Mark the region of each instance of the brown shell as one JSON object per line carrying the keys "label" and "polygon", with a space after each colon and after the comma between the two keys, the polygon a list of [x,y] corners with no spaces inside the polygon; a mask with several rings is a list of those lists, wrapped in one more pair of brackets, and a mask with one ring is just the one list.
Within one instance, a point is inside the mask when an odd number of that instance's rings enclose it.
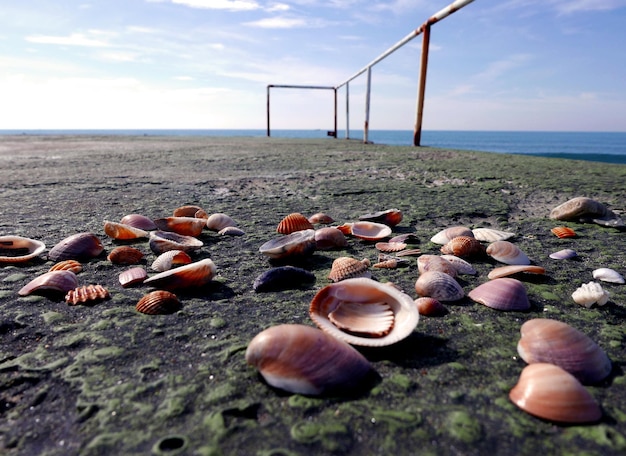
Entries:
{"label": "brown shell", "polygon": [[363,215],[359,217],[359,220],[380,223],[393,227],[397,225],[402,221],[403,217],[401,210],[397,209],[390,209]]}
{"label": "brown shell", "polygon": [[88,232],[84,232],[69,236],[58,243],[49,251],[48,256],[49,259],[56,262],[68,259],[74,259],[79,261],[94,258],[101,254],[104,249],[102,242],[95,234]]}
{"label": "brown shell", "polygon": [[0,263],[20,263],[28,261],[36,257],[44,251],[46,247],[44,243],[40,241],[20,236],[15,236],[10,235],[6,236],[0,236]]}
{"label": "brown shell", "polygon": [[107,258],[110,262],[114,264],[127,265],[132,265],[137,264],[143,259],[144,255],[139,249],[133,247],[127,246],[119,246],[110,251]]}
{"label": "brown shell", "polygon": [[142,313],[151,315],[170,314],[180,310],[182,306],[176,295],[168,291],[162,290],[158,290],[149,293],[142,297],[136,304],[136,310]]}
{"label": "brown shell", "polygon": [[148,231],[128,225],[121,223],[105,220],[103,228],[106,235],[113,239],[120,240],[131,240],[146,237],[149,235]]}
{"label": "brown shell", "polygon": [[200,206],[194,205],[184,205],[179,207],[178,207],[173,211],[172,215],[175,217],[195,217],[197,212],[203,210]]}
{"label": "brown shell", "polygon": [[443,254],[449,254],[464,258],[484,255],[485,251],[485,247],[481,243],[473,237],[467,236],[457,236],[444,245],[440,249]]}
{"label": "brown shell", "polygon": [[334,222],[335,220],[331,217],[325,213],[319,212],[309,217],[308,220],[311,224],[329,224]]}
{"label": "brown shell", "polygon": [[333,261],[330,272],[328,276],[328,279],[334,282],[338,282],[350,278],[362,277],[371,278],[371,273],[369,270],[370,262],[367,258],[362,260],[358,260],[351,257],[339,257]]}
{"label": "brown shell", "polygon": [[152,219],[146,216],[139,214],[129,214],[121,218],[120,223],[126,225],[146,231],[152,231],[157,229],[157,228]]}
{"label": "brown shell", "polygon": [[390,269],[394,269],[400,267],[407,267],[410,265],[410,261],[408,259],[400,258],[388,254],[380,253],[378,259],[378,263],[373,264],[373,267],[377,268]]}
{"label": "brown shell", "polygon": [[326,250],[339,249],[347,246],[348,244],[346,237],[342,231],[334,227],[323,227],[315,230],[315,234],[316,248],[320,250]]}
{"label": "brown shell", "polygon": [[202,260],[162,272],[151,277],[145,280],[144,284],[158,288],[168,290],[178,289],[182,288],[199,287],[205,285],[212,280],[216,273],[216,266],[212,260],[207,258]]}
{"label": "brown shell", "polygon": [[170,250],[181,250],[187,252],[191,252],[200,248],[204,245],[203,242],[192,236],[181,235],[173,232],[161,231],[154,231],[150,233],[150,238],[149,245],[151,250],[158,255]]}
{"label": "brown shell", "polygon": [[572,238],[577,236],[575,231],[572,229],[568,227],[564,226],[559,226],[551,229],[552,233],[559,238]]}
{"label": "brown shell", "polygon": [[273,260],[284,260],[288,258],[308,256],[316,250],[315,231],[314,229],[298,231],[279,237],[266,242],[259,248],[259,252],[267,256]]}
{"label": "brown shell", "polygon": [[276,230],[278,233],[285,234],[290,234],[297,231],[312,229],[314,228],[311,222],[309,222],[308,218],[300,213],[291,213],[284,217],[279,223]]}
{"label": "brown shell", "polygon": [[164,231],[170,231],[182,235],[196,237],[201,234],[206,225],[206,221],[202,218],[188,217],[172,217],[155,219],[154,222],[158,229]]}
{"label": "brown shell", "polygon": [[473,231],[469,228],[464,226],[454,226],[443,229],[431,237],[430,241],[436,244],[444,245],[456,237],[463,236],[474,237]]}
{"label": "brown shell", "polygon": [[64,260],[54,264],[48,271],[68,270],[76,274],[77,274],[83,270],[81,263],[75,260]]}
{"label": "brown shell", "polygon": [[142,267],[134,267],[124,271],[119,274],[119,281],[123,288],[129,287],[134,285],[143,283],[147,276],[146,270]]}
{"label": "brown shell", "polygon": [[414,300],[417,308],[420,315],[431,316],[439,316],[443,315],[447,313],[447,309],[439,300],[429,297],[421,297]]}
{"label": "brown shell", "polygon": [[66,302],[70,305],[87,304],[92,304],[109,298],[109,291],[101,285],[85,285],[87,286],[78,287],[68,292],[65,297]]}
{"label": "brown shell", "polygon": [[527,255],[516,245],[508,241],[500,240],[492,243],[487,246],[486,251],[487,254],[497,261],[505,264],[514,265],[530,265],[531,262]]}

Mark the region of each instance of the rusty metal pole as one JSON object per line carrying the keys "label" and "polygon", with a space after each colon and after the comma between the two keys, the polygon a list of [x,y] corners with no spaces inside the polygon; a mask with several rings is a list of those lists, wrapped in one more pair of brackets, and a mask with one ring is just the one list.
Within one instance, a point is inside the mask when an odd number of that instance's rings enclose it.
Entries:
{"label": "rusty metal pole", "polygon": [[423,119],[424,102],[428,60],[429,52],[430,30],[430,24],[426,24],[423,31],[423,37],[421,53],[420,72],[417,106],[416,124],[414,129],[413,144],[415,146],[420,146],[421,142],[422,123]]}
{"label": "rusty metal pole", "polygon": [[266,113],[267,131],[267,137],[270,137],[270,89],[271,85],[267,85],[266,109]]}
{"label": "rusty metal pole", "polygon": [[350,135],[349,120],[350,116],[349,115],[349,83],[345,83],[346,91],[346,139],[350,139]]}
{"label": "rusty metal pole", "polygon": [[369,125],[370,104],[371,92],[371,66],[367,68],[366,98],[365,107],[364,135],[363,137],[363,141],[366,145],[368,143]]}

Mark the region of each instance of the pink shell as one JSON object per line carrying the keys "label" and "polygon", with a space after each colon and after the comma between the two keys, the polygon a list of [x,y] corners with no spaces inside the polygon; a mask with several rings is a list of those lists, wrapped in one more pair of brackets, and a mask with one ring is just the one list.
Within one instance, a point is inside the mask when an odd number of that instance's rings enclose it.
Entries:
{"label": "pink shell", "polygon": [[505,311],[521,311],[528,310],[530,306],[526,290],[522,282],[516,279],[504,277],[494,279],[480,285],[469,292],[468,297],[474,301],[495,309]]}
{"label": "pink shell", "polygon": [[78,281],[76,275],[72,272],[68,270],[59,270],[45,273],[32,280],[18,291],[18,295],[23,296],[33,294],[64,293],[64,294],[78,286]]}
{"label": "pink shell", "polygon": [[142,267],[135,267],[126,270],[119,274],[119,280],[120,284],[124,287],[129,287],[138,284],[142,283],[147,278],[147,274],[146,270]]}

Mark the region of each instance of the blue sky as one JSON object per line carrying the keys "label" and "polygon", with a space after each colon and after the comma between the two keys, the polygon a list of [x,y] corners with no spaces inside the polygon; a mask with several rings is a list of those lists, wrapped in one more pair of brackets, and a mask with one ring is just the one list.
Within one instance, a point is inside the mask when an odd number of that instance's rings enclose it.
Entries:
{"label": "blue sky", "polygon": [[[3,0],[0,10],[0,129],[141,128],[265,128],[266,84],[295,84],[333,86],[340,84],[453,0],[92,0]],[[432,27],[423,129],[436,130],[510,130],[626,131],[626,0],[477,0]],[[421,35],[373,68],[370,123],[372,129],[414,129],[421,42]],[[332,129],[332,91],[283,90],[272,90],[272,128]],[[350,83],[350,128],[362,128],[364,119],[366,75]],[[340,130],[345,127],[345,89],[338,90]]]}

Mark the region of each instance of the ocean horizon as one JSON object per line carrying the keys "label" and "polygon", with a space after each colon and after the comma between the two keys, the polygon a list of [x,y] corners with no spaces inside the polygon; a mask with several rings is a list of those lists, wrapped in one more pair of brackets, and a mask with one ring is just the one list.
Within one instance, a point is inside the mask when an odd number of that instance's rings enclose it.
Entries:
{"label": "ocean horizon", "polygon": [[[626,132],[573,132],[541,131],[471,131],[449,130],[423,130],[421,145],[429,147],[499,153],[507,153],[622,164],[626,164]],[[266,137],[266,129],[38,129],[29,130],[7,129],[0,131],[0,135],[126,135],[153,136],[175,136]],[[413,132],[408,130],[370,130],[368,138],[371,143],[412,147]],[[339,130],[335,139],[325,130],[293,130],[281,129],[271,131],[271,137],[296,138],[326,138],[330,140],[347,140],[345,131]],[[363,141],[363,130],[351,130],[349,140]]]}

